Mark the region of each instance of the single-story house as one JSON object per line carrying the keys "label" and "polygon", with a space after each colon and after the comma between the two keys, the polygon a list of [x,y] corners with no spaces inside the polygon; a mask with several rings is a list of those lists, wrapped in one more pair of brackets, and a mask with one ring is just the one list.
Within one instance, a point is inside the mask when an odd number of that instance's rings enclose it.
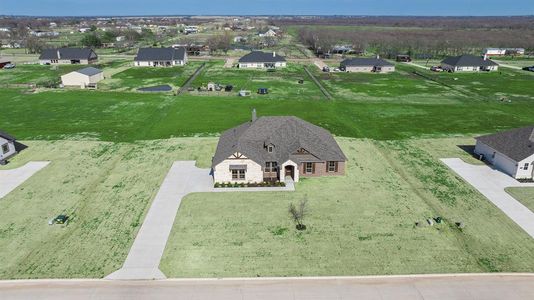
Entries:
{"label": "single-story house", "polygon": [[385,60],[375,57],[377,58],[355,58],[343,60],[340,64],[340,69],[349,72],[366,72],[389,73],[395,71],[395,65]]}
{"label": "single-story house", "polygon": [[43,50],[39,58],[40,63],[43,64],[91,64],[97,62],[98,58],[97,54],[93,50],[89,48],[59,48],[55,49],[47,49]]}
{"label": "single-story house", "polygon": [[0,69],[1,69],[6,65],[11,63],[11,60],[8,59],[3,57],[0,57]]}
{"label": "single-story house", "polygon": [[528,127],[520,128],[488,135],[482,136],[476,138],[476,144],[474,152],[486,161],[505,173],[517,179],[533,179],[534,163],[534,125]]}
{"label": "single-story house", "polygon": [[277,35],[276,31],[272,30],[274,29],[270,29],[265,32],[259,33],[259,37],[276,37]]}
{"label": "single-story house", "polygon": [[276,54],[276,52],[269,53],[260,51],[252,51],[252,52],[240,58],[238,62],[238,67],[241,68],[282,68],[287,66],[286,59],[282,56]]}
{"label": "single-story house", "polygon": [[187,55],[186,48],[182,47],[174,48],[170,47],[168,48],[140,48],[134,60],[134,65],[137,66],[164,67],[179,66],[184,66],[187,62]]}
{"label": "single-story house", "polygon": [[104,79],[104,74],[102,70],[92,67],[88,67],[75,71],[71,72],[61,76],[62,84],[65,86],[75,86],[79,87],[83,89],[88,88],[96,88],[98,82]]}
{"label": "single-story house", "polygon": [[310,177],[344,175],[345,169],[346,157],[329,131],[293,116],[273,116],[257,118],[255,109],[250,121],[224,132],[220,137],[215,154],[212,161],[212,171],[215,183],[257,183],[269,181],[284,181],[289,177],[297,183],[301,177]]}
{"label": "single-story house", "polygon": [[15,147],[15,143],[16,139],[12,136],[0,130],[0,165],[5,165],[10,157],[14,156],[17,152]]}
{"label": "single-story house", "polygon": [[482,57],[471,55],[460,55],[462,56],[450,57],[444,59],[441,63],[441,65],[444,70],[448,70],[456,72],[491,71],[497,71],[499,65],[491,60],[486,56]]}
{"label": "single-story house", "polygon": [[484,55],[489,56],[497,56],[516,55],[524,55],[525,53],[525,49],[523,48],[488,48],[484,49]]}

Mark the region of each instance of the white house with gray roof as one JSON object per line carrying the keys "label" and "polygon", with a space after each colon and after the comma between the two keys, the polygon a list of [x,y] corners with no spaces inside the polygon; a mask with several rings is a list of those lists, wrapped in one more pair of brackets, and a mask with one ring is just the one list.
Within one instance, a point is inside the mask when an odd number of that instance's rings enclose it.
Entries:
{"label": "white house with gray roof", "polygon": [[311,177],[344,175],[347,158],[331,134],[324,129],[293,116],[273,116],[256,118],[256,112],[252,111],[252,120],[226,131],[221,136],[212,163],[214,181],[218,183],[259,183],[267,181],[285,181],[288,177],[298,183],[300,177]]}
{"label": "white house with gray roof", "polygon": [[533,179],[534,173],[534,125],[529,127],[519,128],[494,134],[477,137],[476,140],[475,153],[482,156],[484,160],[505,173],[517,179]]}
{"label": "white house with gray roof", "polygon": [[61,80],[64,87],[79,87],[83,89],[88,88],[97,88],[97,83],[104,79],[104,74],[102,70],[92,67],[89,67],[74,71],[61,76]]}
{"label": "white house with gray roof", "polygon": [[483,57],[471,55],[460,55],[462,56],[449,57],[445,59],[440,63],[443,69],[455,72],[464,72],[493,71],[497,71],[499,66],[499,65],[491,60],[486,56]]}
{"label": "white house with gray roof", "polygon": [[395,71],[395,65],[385,60],[375,57],[377,58],[355,58],[343,60],[340,64],[340,69],[347,72],[360,72],[369,73],[373,72],[378,73],[389,73]]}
{"label": "white house with gray roof", "polygon": [[46,65],[67,64],[91,64],[97,62],[98,58],[97,54],[93,50],[89,48],[56,48],[54,49],[47,49],[43,50],[39,58],[40,64]]}
{"label": "white house with gray roof", "polygon": [[8,159],[13,156],[17,153],[16,149],[15,144],[16,139],[12,136],[2,131],[0,131],[0,165],[4,165],[6,164]]}
{"label": "white house with gray roof", "polygon": [[286,59],[282,56],[279,55],[275,52],[270,53],[259,51],[252,51],[252,52],[240,58],[238,62],[238,68],[249,69],[249,68],[262,69],[267,68],[271,69],[276,68],[283,68],[287,66]]}
{"label": "white house with gray roof", "polygon": [[174,48],[171,47],[167,48],[139,48],[137,55],[134,59],[134,65],[144,67],[165,67],[182,66],[186,64],[188,59],[186,49],[183,47]]}

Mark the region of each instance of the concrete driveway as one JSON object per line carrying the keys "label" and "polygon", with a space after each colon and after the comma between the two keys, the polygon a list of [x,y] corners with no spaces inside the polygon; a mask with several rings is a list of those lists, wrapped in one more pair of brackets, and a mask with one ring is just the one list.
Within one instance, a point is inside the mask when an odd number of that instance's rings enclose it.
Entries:
{"label": "concrete driveway", "polygon": [[513,178],[498,170],[494,169],[487,165],[471,165],[458,158],[449,158],[441,160],[445,164],[492,202],[496,206],[500,209],[510,218],[515,222],[534,239],[534,213],[506,192],[504,188],[513,187],[534,187],[534,183],[521,183]]}
{"label": "concrete driveway", "polygon": [[48,165],[50,162],[46,161],[29,162],[25,165],[16,169],[6,170],[0,170],[0,199],[4,197],[23,183],[36,173]]}
{"label": "concrete driveway", "polygon": [[534,294],[534,277],[530,274],[474,274],[456,275],[447,275],[383,276],[357,277],[289,278],[214,279],[189,279],[146,281],[67,280],[30,280],[0,281],[0,299],[84,299],[92,300],[97,299],[168,299],[207,300],[223,299],[230,300],[236,299],[247,300],[269,299],[284,300],[320,300],[369,299],[385,300],[389,299],[402,300],[422,299],[473,300],[478,299],[493,300],[508,300],[531,299]]}
{"label": "concrete driveway", "polygon": [[159,270],[159,264],[183,197],[190,193],[203,192],[254,192],[277,191],[294,191],[293,181],[288,182],[286,187],[274,188],[214,188],[210,169],[200,169],[195,166],[196,161],[176,161],[172,166],[162,184],[153,202],[130,250],[126,260],[121,269],[107,276],[106,279],[125,280],[156,279],[165,279],[165,275]]}

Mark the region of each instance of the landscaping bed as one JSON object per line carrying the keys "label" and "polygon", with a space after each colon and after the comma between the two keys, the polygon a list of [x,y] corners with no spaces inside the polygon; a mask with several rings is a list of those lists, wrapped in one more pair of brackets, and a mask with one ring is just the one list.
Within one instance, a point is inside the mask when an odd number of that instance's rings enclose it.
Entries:
{"label": "landscaping bed", "polygon": [[267,182],[255,183],[229,183],[231,182],[225,183],[220,183],[216,182],[214,185],[215,188],[242,188],[263,187],[284,187],[286,186],[285,182],[273,181],[265,181]]}

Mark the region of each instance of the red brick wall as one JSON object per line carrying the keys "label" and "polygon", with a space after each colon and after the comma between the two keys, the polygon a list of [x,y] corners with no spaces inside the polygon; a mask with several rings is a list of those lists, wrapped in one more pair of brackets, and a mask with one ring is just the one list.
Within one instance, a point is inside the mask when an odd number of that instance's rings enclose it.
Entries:
{"label": "red brick wall", "polygon": [[313,174],[308,173],[304,173],[305,163],[301,163],[299,166],[299,176],[302,177],[311,177],[332,176],[340,176],[345,174],[345,162],[338,162],[338,165],[337,172],[328,172],[327,169],[327,162],[322,162],[318,163],[315,163],[315,167],[314,172]]}

